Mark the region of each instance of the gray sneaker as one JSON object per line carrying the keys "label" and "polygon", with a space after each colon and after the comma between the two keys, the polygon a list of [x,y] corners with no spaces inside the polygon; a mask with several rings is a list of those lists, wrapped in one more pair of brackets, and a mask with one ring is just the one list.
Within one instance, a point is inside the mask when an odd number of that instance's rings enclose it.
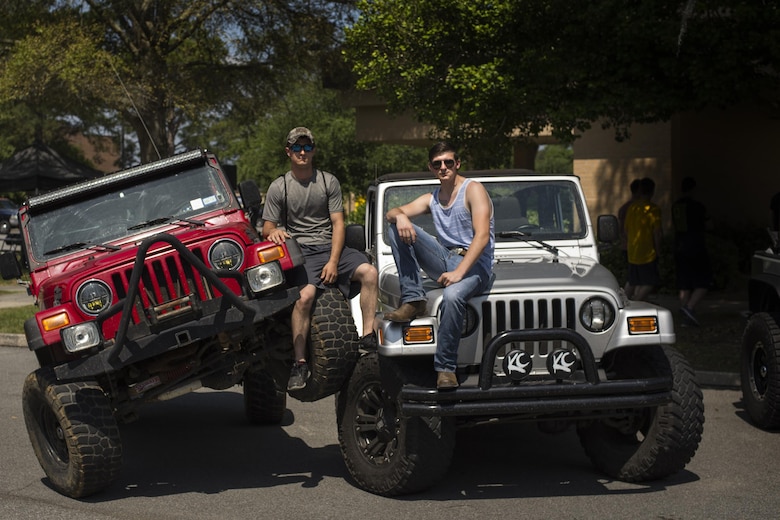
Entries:
{"label": "gray sneaker", "polygon": [[698,320],[694,314],[692,310],[685,306],[680,309],[683,316],[692,324],[697,327],[701,325]]}
{"label": "gray sneaker", "polygon": [[307,362],[297,362],[293,365],[287,387],[288,391],[300,390],[306,387],[306,383],[310,376],[310,371]]}

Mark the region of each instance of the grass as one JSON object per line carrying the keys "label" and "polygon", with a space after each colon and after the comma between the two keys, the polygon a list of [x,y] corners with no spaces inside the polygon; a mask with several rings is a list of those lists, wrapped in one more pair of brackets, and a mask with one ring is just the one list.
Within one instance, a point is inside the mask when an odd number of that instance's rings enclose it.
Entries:
{"label": "grass", "polygon": [[0,309],[0,333],[24,334],[24,322],[29,318],[34,316],[38,308],[34,305],[26,305],[28,306],[4,308]]}

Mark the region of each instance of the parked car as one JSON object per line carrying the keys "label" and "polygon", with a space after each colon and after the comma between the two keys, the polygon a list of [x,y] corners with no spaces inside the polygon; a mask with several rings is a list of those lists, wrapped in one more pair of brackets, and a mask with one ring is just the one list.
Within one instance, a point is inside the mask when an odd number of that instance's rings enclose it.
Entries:
{"label": "parked car", "polygon": [[[299,296],[298,288],[286,285],[286,273],[304,261],[295,241],[279,245],[261,239],[248,218],[260,206],[260,194],[253,181],[241,182],[243,207],[239,205],[215,155],[204,150],[196,150],[30,198],[21,208],[24,263],[29,271],[29,287],[39,311],[23,325],[28,345],[40,364],[25,380],[21,404],[31,445],[51,485],[56,491],[76,499],[107,488],[120,472],[123,447],[118,424],[136,420],[143,405],[179,396],[202,387],[220,389],[243,384],[246,418],[253,424],[279,424],[285,411],[287,378],[293,357],[288,313]],[[14,252],[0,254],[0,270],[5,280],[23,276]],[[151,431],[149,442],[159,442]]]}
{"label": "parked car", "polygon": [[[347,243],[367,251],[379,273],[378,351],[364,353],[337,398],[338,437],[345,464],[356,485],[378,495],[396,495],[421,491],[445,477],[453,455],[457,427],[499,420],[537,423],[542,431],[552,433],[575,427],[584,451],[596,467],[612,478],[630,482],[660,479],[682,470],[695,454],[702,436],[704,417],[702,394],[690,365],[676,348],[671,311],[649,303],[628,300],[613,275],[599,263],[598,245],[579,179],[571,175],[537,175],[528,171],[464,172],[482,182],[493,201],[495,221],[495,280],[489,289],[469,301],[458,356],[458,389],[438,392],[433,364],[443,287],[426,278],[427,308],[423,316],[404,324],[381,319],[382,313],[400,304],[399,278],[387,237],[386,211],[433,190],[439,183],[431,174],[391,174],[378,178],[368,188],[365,226],[355,225],[347,229]],[[598,235],[606,242],[617,239],[617,218],[607,214],[599,218]],[[414,223],[435,234],[431,215],[421,215]]]}
{"label": "parked car", "polygon": [[[765,250],[755,252],[752,258],[751,273],[748,290],[749,309],[751,314],[743,334],[741,349],[741,384],[745,408],[752,422],[763,429],[770,430],[780,430],[780,231],[780,205],[774,203],[772,225],[769,231],[773,245]],[[773,200],[780,203],[780,192]]]}
{"label": "parked car", "polygon": [[0,234],[6,234],[10,232],[12,228],[18,227],[18,205],[8,198],[0,198]]}

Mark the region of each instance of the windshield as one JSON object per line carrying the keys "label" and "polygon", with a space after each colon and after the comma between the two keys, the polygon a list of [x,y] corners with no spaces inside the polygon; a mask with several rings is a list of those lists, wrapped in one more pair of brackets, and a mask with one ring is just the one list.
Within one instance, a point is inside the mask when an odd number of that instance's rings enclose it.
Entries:
{"label": "windshield", "polygon": [[[567,181],[547,181],[543,179],[528,181],[487,182],[484,178],[480,180],[492,199],[494,210],[496,242],[518,240],[510,236],[500,237],[501,232],[520,231],[527,235],[541,240],[582,238],[585,236],[583,208],[575,184]],[[407,203],[423,194],[432,192],[436,185],[395,186],[386,191],[383,214],[393,207]],[[413,221],[432,235],[436,235],[431,215],[426,213]]]}
{"label": "windshield", "polygon": [[145,179],[139,183],[96,194],[92,197],[42,213],[32,215],[28,225],[31,253],[36,258],[52,257],[78,248],[96,246],[106,248],[105,244],[135,234],[147,227],[174,221],[197,223],[194,219],[199,214],[228,206],[232,199],[214,169],[204,166],[198,168],[162,177]]}

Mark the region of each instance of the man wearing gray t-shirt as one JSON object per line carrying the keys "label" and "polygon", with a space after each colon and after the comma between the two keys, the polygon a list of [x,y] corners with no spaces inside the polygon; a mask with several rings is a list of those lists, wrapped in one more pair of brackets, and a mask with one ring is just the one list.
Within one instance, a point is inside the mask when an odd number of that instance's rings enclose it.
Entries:
{"label": "man wearing gray t-shirt", "polygon": [[318,291],[328,286],[337,286],[348,298],[350,282],[360,282],[360,302],[363,319],[363,337],[359,340],[363,349],[376,349],[377,344],[373,326],[377,302],[377,272],[363,253],[345,246],[345,227],[340,183],[336,176],[313,167],[313,159],[316,152],[315,140],[310,130],[304,127],[296,127],[288,133],[285,151],[291,162],[291,170],[272,182],[267,192],[263,215],[263,237],[278,244],[293,237],[301,247],[306,260],[304,265],[292,271],[290,282],[300,287],[300,297],[292,312],[293,347],[295,358],[288,386],[288,392],[305,388],[310,372],[306,357],[306,344],[309,332],[312,307]]}

